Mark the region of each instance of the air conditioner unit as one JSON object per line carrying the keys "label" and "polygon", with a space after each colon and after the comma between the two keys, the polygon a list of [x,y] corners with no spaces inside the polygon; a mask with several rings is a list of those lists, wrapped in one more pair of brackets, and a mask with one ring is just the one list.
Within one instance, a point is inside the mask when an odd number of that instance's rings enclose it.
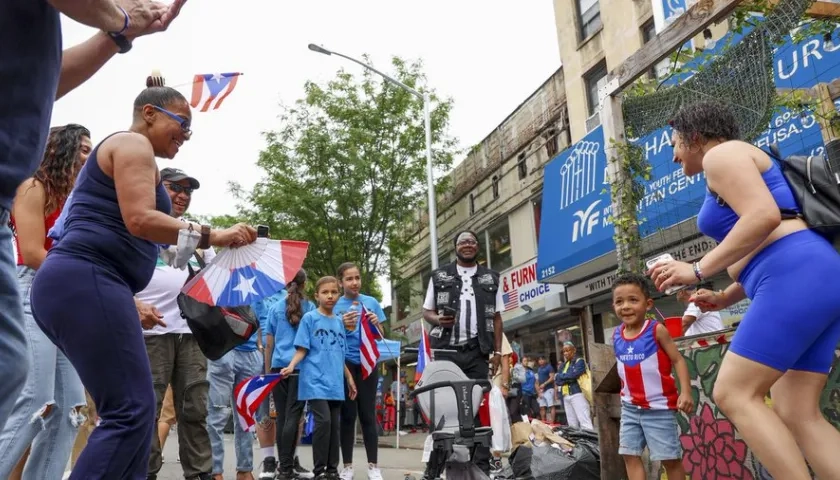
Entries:
{"label": "air conditioner unit", "polygon": [[601,125],[600,118],[600,111],[595,111],[597,112],[587,118],[585,123],[587,134],[596,128]]}

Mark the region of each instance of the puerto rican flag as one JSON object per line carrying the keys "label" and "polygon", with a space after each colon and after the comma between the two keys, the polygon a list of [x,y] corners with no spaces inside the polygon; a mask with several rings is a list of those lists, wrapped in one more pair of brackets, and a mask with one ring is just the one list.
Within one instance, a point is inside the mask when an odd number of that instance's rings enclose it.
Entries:
{"label": "puerto rican flag", "polygon": [[242,73],[214,73],[210,74],[199,74],[194,76],[192,95],[190,104],[194,108],[198,108],[202,112],[206,112],[211,109],[218,109],[226,98],[229,96],[236,86],[238,77]]}
{"label": "puerto rican flag", "polygon": [[254,432],[255,428],[255,423],[254,414],[258,408],[270,393],[272,389],[283,377],[279,374],[267,374],[265,375],[255,376],[244,380],[237,385],[234,390],[234,396],[237,416],[242,430]]}
{"label": "puerto rican flag", "polygon": [[419,381],[425,368],[432,360],[432,355],[428,333],[425,328],[425,322],[421,320],[421,337],[418,352],[418,357],[417,364],[415,368],[415,382]]}
{"label": "puerto rican flag", "polygon": [[378,328],[374,326],[367,317],[368,313],[362,304],[360,314],[360,325],[361,329],[360,334],[360,352],[362,371],[362,378],[366,379],[376,367],[380,354],[375,340],[382,338]]}

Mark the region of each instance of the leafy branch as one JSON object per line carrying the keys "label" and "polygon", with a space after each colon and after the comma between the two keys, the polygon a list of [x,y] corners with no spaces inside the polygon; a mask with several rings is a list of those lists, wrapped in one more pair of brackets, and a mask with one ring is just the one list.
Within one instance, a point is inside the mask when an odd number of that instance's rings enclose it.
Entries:
{"label": "leafy branch", "polygon": [[610,139],[611,148],[615,150],[615,155],[611,161],[619,163],[616,169],[624,173],[617,179],[610,179],[611,198],[618,199],[618,204],[614,203],[611,219],[614,226],[614,240],[617,252],[619,273],[643,271],[642,249],[639,231],[638,206],[644,197],[647,183],[650,179],[652,168],[646,159],[644,149],[640,146],[627,142],[620,142]]}

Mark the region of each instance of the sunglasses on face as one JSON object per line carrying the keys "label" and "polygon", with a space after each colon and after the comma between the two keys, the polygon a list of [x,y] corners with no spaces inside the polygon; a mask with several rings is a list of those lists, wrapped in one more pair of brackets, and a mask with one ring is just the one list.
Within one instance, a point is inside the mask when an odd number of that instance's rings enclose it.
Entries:
{"label": "sunglasses on face", "polygon": [[462,240],[457,243],[458,246],[476,246],[479,244],[474,240]]}
{"label": "sunglasses on face", "polygon": [[166,184],[167,188],[173,192],[177,194],[184,193],[188,196],[191,196],[194,190],[194,189],[190,187],[186,187],[180,184],[174,183]]}
{"label": "sunglasses on face", "polygon": [[179,123],[181,129],[186,135],[190,136],[192,135],[191,124],[191,120],[183,117],[167,110],[161,107],[155,106],[153,104],[153,108],[167,115]]}

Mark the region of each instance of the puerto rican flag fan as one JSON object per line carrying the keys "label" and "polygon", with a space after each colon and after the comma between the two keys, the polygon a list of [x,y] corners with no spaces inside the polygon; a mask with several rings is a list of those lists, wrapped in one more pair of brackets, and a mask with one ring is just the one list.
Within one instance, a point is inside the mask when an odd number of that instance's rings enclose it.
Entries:
{"label": "puerto rican flag fan", "polygon": [[243,430],[253,432],[255,429],[255,421],[254,416],[255,412],[272,390],[273,386],[277,384],[283,377],[279,374],[268,374],[260,376],[255,376],[244,380],[237,385],[234,390],[235,405],[238,419]]}
{"label": "puerto rican flag fan", "polygon": [[283,240],[271,240],[261,236],[254,243],[242,247],[222,249],[210,263],[182,288],[183,293],[201,302],[214,306],[223,306],[227,307],[251,305],[284,289],[288,279],[293,279],[302,266],[308,250],[308,242]]}
{"label": "puerto rican flag fan", "polygon": [[365,379],[371,374],[376,367],[380,354],[376,341],[378,339],[383,339],[377,327],[372,324],[368,318],[368,313],[362,305],[360,311],[360,326],[361,330],[360,335],[360,352],[362,371],[362,378]]}

